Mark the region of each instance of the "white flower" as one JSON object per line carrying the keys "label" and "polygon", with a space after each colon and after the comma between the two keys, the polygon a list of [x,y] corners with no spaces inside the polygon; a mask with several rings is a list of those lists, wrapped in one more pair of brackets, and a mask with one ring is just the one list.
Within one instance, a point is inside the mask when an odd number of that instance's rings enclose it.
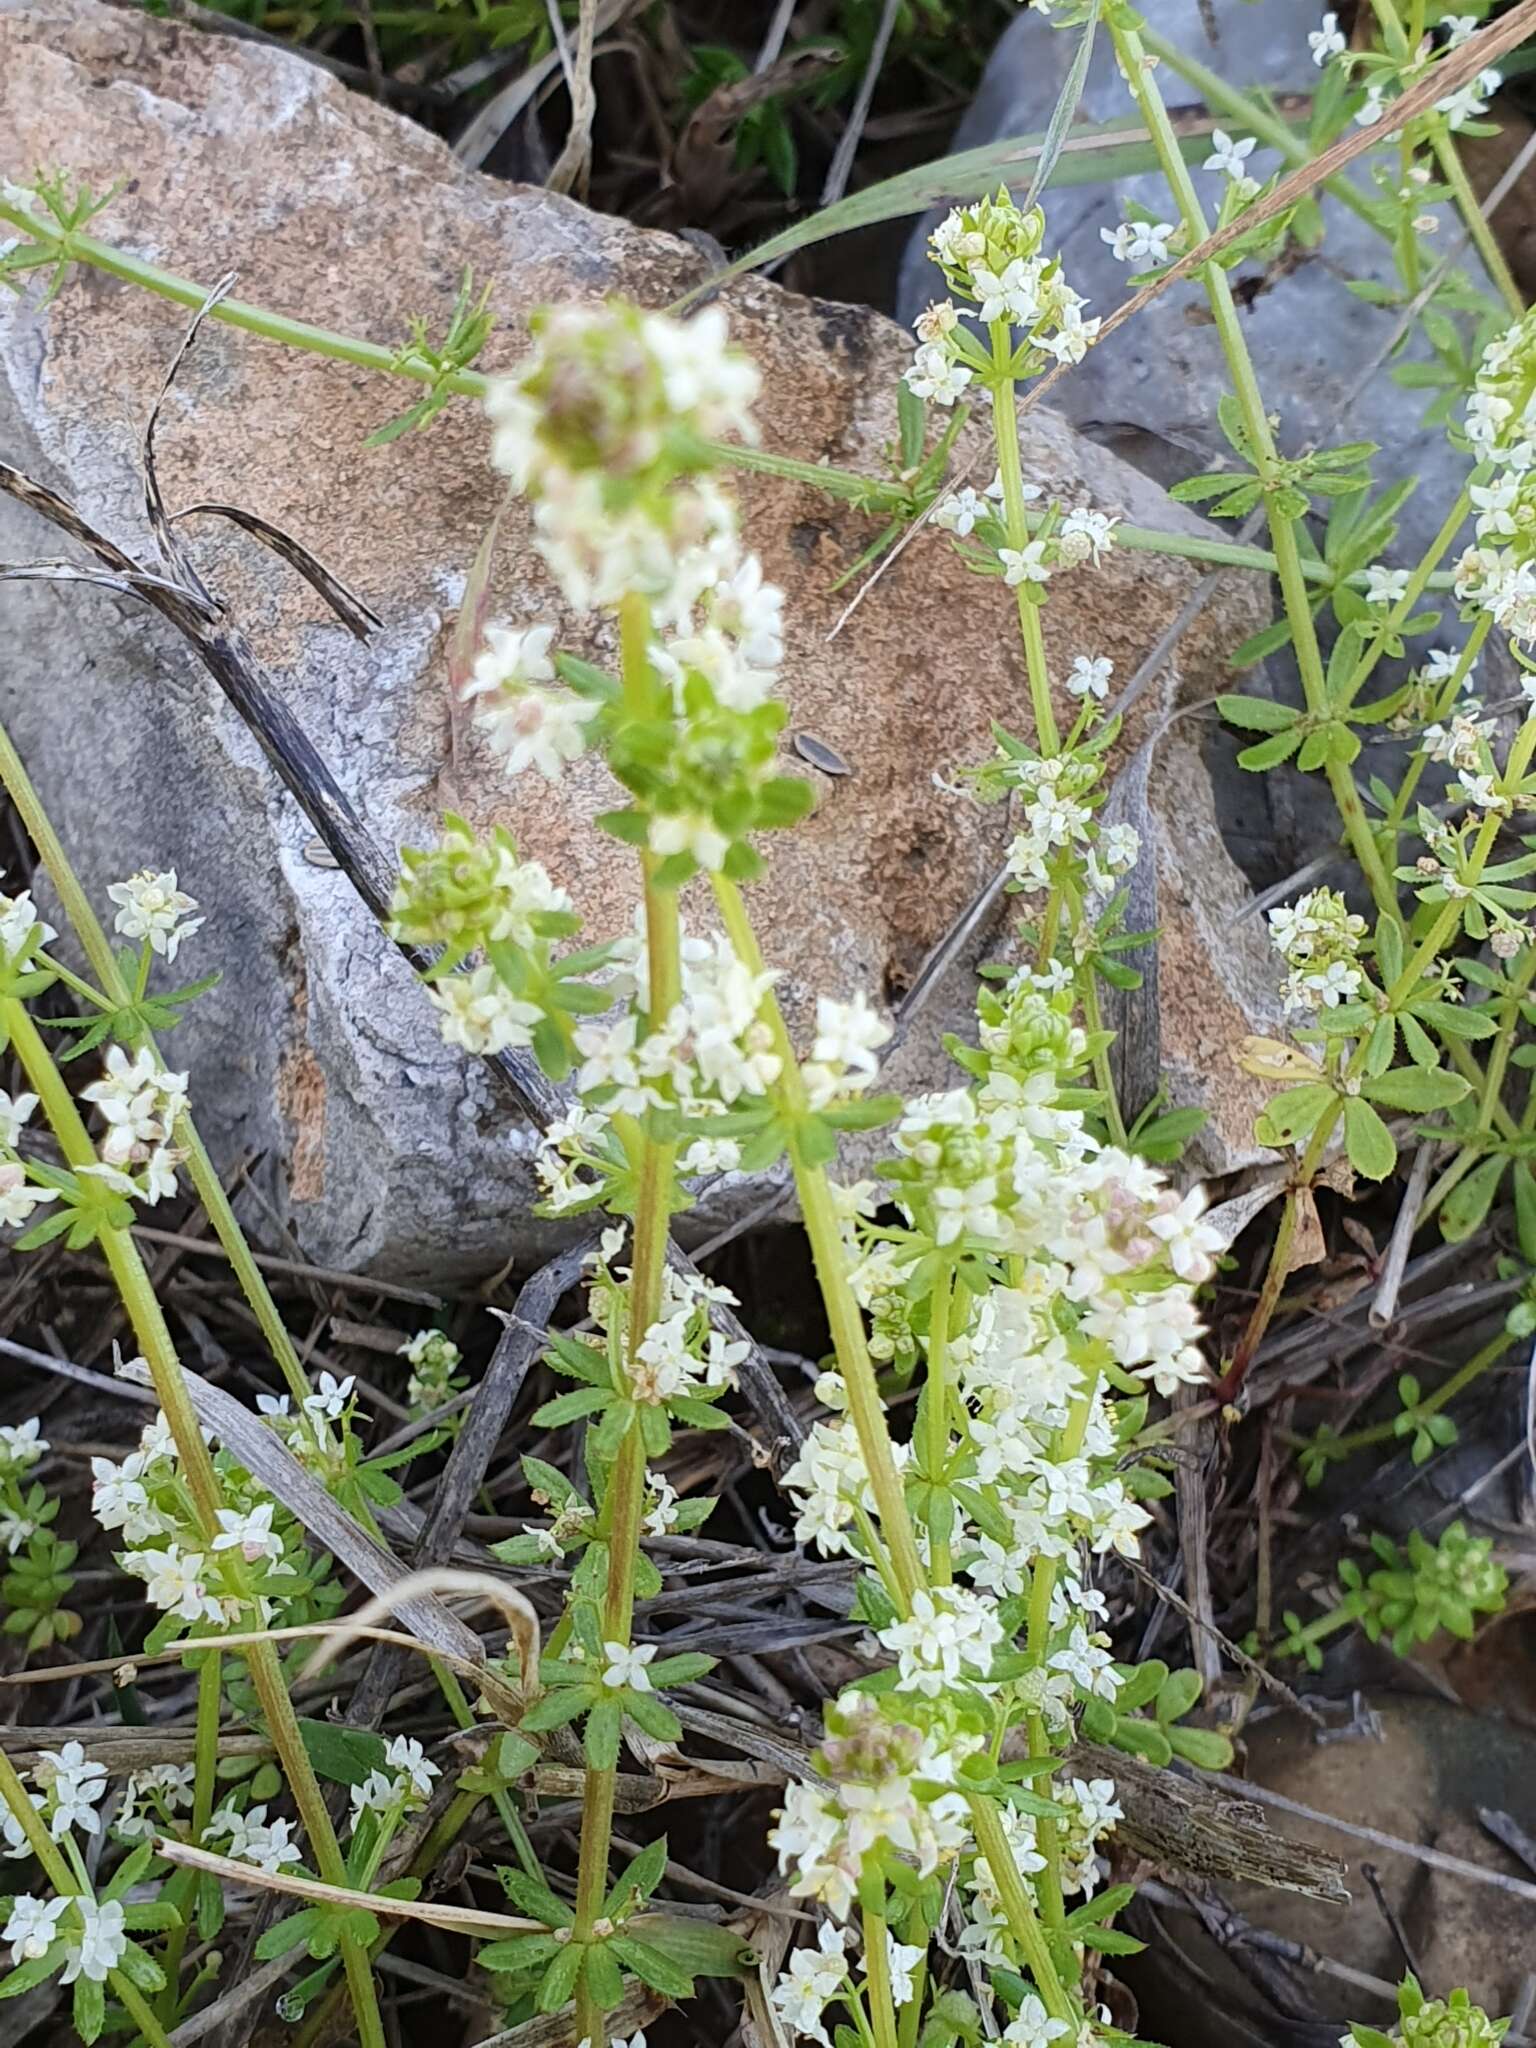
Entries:
{"label": "white flower", "polygon": [[886,1929],[887,1965],[893,2003],[898,2010],[912,2002],[915,1992],[914,1973],[925,1957],[927,1951],[922,1946],[900,1944]]}
{"label": "white flower", "polygon": [[1347,47],[1346,39],[1339,26],[1337,13],[1330,11],[1323,15],[1319,29],[1309,32],[1307,37],[1313,63],[1321,69],[1332,57],[1343,53]]}
{"label": "white flower", "polygon": [[120,906],[115,921],[115,931],[132,940],[148,939],[153,952],[173,963],[181,943],[201,929],[206,921],[203,917],[189,915],[198,909],[197,901],[178,888],[175,870],[159,873],[145,868],[122,883],[110,885],[106,894]]}
{"label": "white flower", "polygon": [[44,1791],[50,1814],[50,1829],[54,1839],[59,1842],[72,1827],[79,1827],[84,1833],[95,1835],[100,1831],[100,1818],[95,1810],[106,1793],[107,1774],[105,1765],[87,1758],[80,1742],[72,1739],[59,1752],[43,1751],[33,1776]]}
{"label": "white flower", "polygon": [[520,630],[494,623],[486,629],[485,643],[474,663],[471,677],[461,690],[464,700],[516,686],[525,686],[553,682],[556,673],[548,652],[556,631],[552,624],[540,624]]}
{"label": "white flower", "polygon": [[467,973],[455,973],[427,985],[427,995],[438,1012],[440,1029],[446,1043],[486,1057],[511,1047],[523,1047],[532,1043],[532,1031],[543,1015],[537,1005],[514,997],[489,964],[484,964]]}
{"label": "white flower", "polygon": [[877,1051],[892,1037],[892,1027],[874,1011],[861,991],[849,1003],[819,996],[817,1006],[817,1027],[809,1064],[802,1070],[812,1108],[824,1108],[836,1095],[872,1082],[878,1075]]}
{"label": "white flower", "polygon": [[83,1099],[98,1105],[109,1128],[101,1146],[101,1158],[110,1167],[123,1168],[144,1157],[150,1148],[164,1145],[188,1102],[187,1073],[174,1073],[161,1068],[152,1050],[143,1046],[131,1058],[121,1046],[113,1045],[106,1050],[102,1077],[81,1091]]}
{"label": "white flower", "polygon": [[960,491],[948,494],[935,508],[933,518],[936,525],[961,537],[968,536],[979,519],[987,516],[989,509],[984,499],[973,487],[965,486]]}
{"label": "white flower", "polygon": [[208,1620],[217,1623],[223,1619],[221,1605],[207,1590],[202,1577],[205,1561],[203,1553],[184,1553],[174,1541],[163,1548],[129,1552],[120,1559],[125,1570],[146,1580],[146,1596],[153,1605],[188,1621]]}
{"label": "white flower", "polygon": [[606,1641],[603,1646],[604,1660],[601,1682],[608,1689],[647,1692],[653,1690],[647,1667],[656,1656],[656,1647],[652,1645],[638,1646]]}
{"label": "white flower", "polygon": [[60,1933],[58,1921],[71,1902],[68,1896],[53,1897],[45,1900],[31,1895],[20,1895],[13,1900],[11,1912],[4,1929],[0,1931],[0,1940],[11,1943],[11,1963],[13,1968],[45,1956]]}
{"label": "white flower", "polygon": [[37,1206],[60,1198],[57,1190],[44,1188],[28,1181],[25,1167],[18,1161],[0,1161],[0,1226],[21,1227],[27,1223]]}
{"label": "white flower", "polygon": [[1097,566],[1105,552],[1112,548],[1117,520],[1110,515],[1090,508],[1077,508],[1067,514],[1058,532],[1059,557],[1064,566],[1074,566],[1091,557]]}
{"label": "white flower", "polygon": [[475,724],[486,732],[494,753],[505,757],[506,775],[513,778],[531,765],[551,783],[558,782],[566,763],[579,757],[586,745],[585,725],[598,714],[599,705],[570,694],[530,688],[502,696],[476,715]]}
{"label": "white flower", "polygon": [[376,1767],[368,1773],[364,1780],[351,1786],[350,1797],[352,1813],[352,1824],[355,1829],[364,1812],[386,1813],[403,1804],[403,1788],[400,1782]]}
{"label": "white flower", "polygon": [[1100,229],[1101,238],[1110,248],[1115,260],[1124,263],[1147,263],[1158,266],[1168,261],[1170,240],[1176,231],[1176,223],[1127,221],[1120,223],[1114,230]]}
{"label": "white flower", "polygon": [[37,1106],[38,1097],[31,1093],[22,1093],[13,1098],[5,1090],[0,1090],[0,1146],[14,1151],[21,1131]]}
{"label": "white flower", "polygon": [[222,1808],[211,1817],[204,1838],[205,1843],[229,1836],[225,1852],[232,1859],[250,1863],[270,1873],[276,1873],[302,1861],[291,1841],[293,1823],[284,1817],[268,1823],[266,1804],[260,1804],[242,1814],[229,1807]]}
{"label": "white flower", "polygon": [[302,1401],[303,1410],[312,1417],[334,1420],[339,1419],[347,1402],[354,1392],[355,1376],[349,1374],[339,1381],[328,1371],[321,1371],[317,1389]]}
{"label": "white flower", "polygon": [[1010,586],[1017,586],[1027,581],[1042,584],[1049,580],[1052,572],[1050,564],[1045,560],[1046,544],[1039,539],[1029,541],[1021,551],[1005,547],[998,550],[998,557],[1004,568],[1004,582]]}
{"label": "white flower", "polygon": [[25,891],[13,898],[0,894],[0,951],[7,964],[13,964],[33,940],[35,931],[35,945],[44,946],[58,934],[53,927],[40,921],[29,891]]}
{"label": "white flower", "polygon": [[21,1474],[31,1469],[50,1448],[49,1443],[40,1436],[40,1418],[34,1417],[19,1425],[0,1425],[0,1474]]}
{"label": "white flower", "polygon": [[1114,662],[1107,657],[1088,657],[1079,655],[1075,658],[1067,680],[1067,688],[1072,695],[1082,698],[1091,697],[1102,702],[1107,696],[1109,683],[1114,671]]}
{"label": "white flower", "polygon": [[929,398],[942,405],[953,405],[961,396],[973,377],[972,369],[957,361],[952,361],[946,349],[941,345],[924,343],[915,352],[913,363],[904,374],[904,381],[916,397]]}
{"label": "white flower", "polygon": [[776,2012],[790,2030],[820,2043],[822,2048],[833,2048],[821,2018],[827,2005],[839,1992],[847,1975],[843,1932],[832,1923],[824,1921],[819,1928],[817,1948],[799,1947],[791,1953],[786,1971],[775,1984],[770,1998]]}
{"label": "white flower", "polygon": [[1375,125],[1382,119],[1384,111],[1384,90],[1379,84],[1371,84],[1367,89],[1364,100],[1353,116],[1355,126],[1366,127]]}
{"label": "white flower", "polygon": [[161,1810],[173,1813],[186,1810],[193,1802],[196,1774],[194,1765],[162,1764],[145,1768],[130,1774],[126,1782],[123,1802],[113,1824],[117,1834],[129,1839],[140,1839],[161,1832]]}
{"label": "white flower", "polygon": [[1213,153],[1202,166],[1206,171],[1224,175],[1232,181],[1247,180],[1246,160],[1256,147],[1256,138],[1248,137],[1236,142],[1224,129],[1216,128],[1212,134]]}
{"label": "white flower", "polygon": [[1019,2048],[1049,2048],[1049,2044],[1070,2031],[1068,2022],[1050,2016],[1040,1998],[1030,1991],[1022,1998],[1017,2013],[1004,2030],[1003,2039]]}
{"label": "white flower", "polygon": [[[25,1832],[15,1814],[5,1807],[0,1813],[0,1834],[5,1844],[4,1853],[8,1858],[18,1859],[32,1854]],[[27,1794],[35,1811],[42,1811],[46,1803],[41,1793],[32,1790]]]}
{"label": "white flower", "polygon": [[422,1744],[414,1738],[397,1737],[386,1743],[385,1760],[407,1781],[413,1795],[423,1801],[430,1797],[434,1780],[441,1775],[441,1768],[427,1758]]}
{"label": "white flower", "polygon": [[965,1677],[973,1682],[990,1670],[994,1652],[1004,1636],[991,1601],[968,1589],[954,1586],[918,1591],[913,1598],[910,1617],[878,1632],[880,1642],[897,1655],[901,1686],[935,1698]]}
{"label": "white flower", "polygon": [[1378,564],[1366,569],[1365,602],[1372,604],[1395,604],[1406,594],[1410,573],[1406,570],[1392,570]]}
{"label": "white flower", "polygon": [[271,1529],[275,1503],[266,1500],[246,1514],[227,1508],[218,1509],[217,1517],[221,1533],[214,1538],[211,1547],[214,1552],[238,1549],[247,1563],[280,1558],[283,1550],[282,1538]]}
{"label": "white flower", "polygon": [[162,1531],[162,1516],[152,1505],[141,1477],[144,1462],[137,1455],[119,1463],[94,1455],[90,1460],[93,1480],[92,1511],[101,1526],[108,1531],[121,1529],[127,1542],[134,1545],[142,1544]]}
{"label": "white flower", "polygon": [[78,1940],[71,1939],[65,1951],[66,1962],[60,1981],[66,1985],[80,1977],[103,1984],[121,1960],[128,1943],[125,1909],[121,1901],[109,1900],[99,1904],[81,1896],[74,1901],[81,1918],[81,1932]]}

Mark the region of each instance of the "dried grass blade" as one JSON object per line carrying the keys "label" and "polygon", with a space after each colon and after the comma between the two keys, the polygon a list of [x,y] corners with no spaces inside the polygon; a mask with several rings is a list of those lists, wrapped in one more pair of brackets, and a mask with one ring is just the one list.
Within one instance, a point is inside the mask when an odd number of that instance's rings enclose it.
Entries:
{"label": "dried grass blade", "polygon": [[307,548],[284,530],[245,508],[217,502],[201,502],[178,511],[173,517],[177,522],[199,516],[219,517],[232,522],[271,549],[318,593],[357,640],[366,642],[372,631],[382,628],[383,619]]}

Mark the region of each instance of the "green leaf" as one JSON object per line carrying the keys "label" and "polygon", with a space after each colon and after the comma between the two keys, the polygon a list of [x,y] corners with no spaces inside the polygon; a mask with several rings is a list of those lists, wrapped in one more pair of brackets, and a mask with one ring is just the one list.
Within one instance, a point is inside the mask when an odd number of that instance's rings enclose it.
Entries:
{"label": "green leaf", "polygon": [[1410,1068],[1396,1070],[1364,1084],[1362,1092],[1372,1101],[1390,1108],[1419,1112],[1448,1107],[1469,1093],[1469,1084],[1460,1076],[1436,1069]]}
{"label": "green leaf", "polygon": [[694,1988],[692,1974],[659,1948],[630,1934],[614,1935],[609,1945],[622,1962],[645,1983],[669,1998],[686,1998],[691,1996]]}
{"label": "green leaf", "polygon": [[1234,1760],[1234,1748],[1229,1737],[1217,1730],[1194,1727],[1170,1727],[1167,1731],[1168,1740],[1174,1754],[1202,1769],[1217,1771],[1230,1769]]}
{"label": "green leaf", "polygon": [[1283,1091],[1273,1098],[1256,1122],[1255,1133],[1262,1144],[1282,1148],[1305,1140],[1337,1098],[1331,1086],[1321,1082],[1305,1084]]}
{"label": "green leaf", "polygon": [[1281,764],[1297,751],[1303,740],[1303,728],[1298,724],[1242,750],[1237,757],[1238,765],[1251,772],[1261,772]]}
{"label": "green leaf", "polygon": [[1265,698],[1242,694],[1229,694],[1218,697],[1216,707],[1220,716],[1228,723],[1242,729],[1270,733],[1282,732],[1298,722],[1300,714],[1297,710]]}
{"label": "green leaf", "polygon": [[1170,1673],[1159,1689],[1156,1698],[1155,1712],[1157,1720],[1165,1726],[1180,1719],[1192,1709],[1199,1699],[1203,1688],[1200,1675],[1191,1669],[1184,1668]]}
{"label": "green leaf", "polygon": [[265,1930],[256,1943],[255,1954],[259,1960],[270,1960],[308,1942],[324,1914],[324,1909],[315,1906],[302,1909],[284,1918]]}
{"label": "green leaf", "polygon": [[1397,1158],[1397,1147],[1386,1125],[1364,1097],[1345,1097],[1344,1108],[1344,1129],[1347,1158],[1356,1171],[1369,1179],[1381,1180],[1391,1173]]}
{"label": "green leaf", "polygon": [[1493,1154],[1478,1164],[1452,1191],[1440,1210],[1440,1227],[1443,1240],[1452,1243],[1462,1242],[1474,1234],[1483,1223],[1496,1195],[1508,1162],[1502,1154]]}
{"label": "green leaf", "polygon": [[368,1734],[366,1729],[344,1729],[332,1720],[299,1720],[299,1730],[305,1752],[320,1778],[326,1778],[338,1786],[357,1786],[383,1764],[383,1737]]}
{"label": "green leaf", "polygon": [[533,1422],[542,1427],[557,1427],[583,1418],[610,1406],[615,1398],[611,1389],[591,1387],[573,1389],[546,1402],[534,1413]]}
{"label": "green leaf", "polygon": [[667,1857],[667,1838],[663,1836],[649,1844],[633,1859],[612,1888],[604,1908],[605,1916],[615,1918],[620,1907],[629,1897],[637,1895],[648,1899],[655,1890],[665,1872]]}
{"label": "green leaf", "polygon": [[581,1968],[584,1952],[584,1947],[573,1941],[562,1946],[551,1961],[539,1985],[536,2003],[540,2012],[549,2013],[557,2011],[571,1998]]}
{"label": "green leaf", "polygon": [[1413,1003],[1413,1012],[1420,1019],[1442,1034],[1469,1039],[1479,1039],[1495,1034],[1497,1022],[1478,1009],[1468,1009],[1435,997]]}
{"label": "green leaf", "polygon": [[1531,1266],[1536,1266],[1536,1176],[1527,1160],[1517,1158],[1513,1165],[1513,1190],[1518,1242],[1522,1256]]}

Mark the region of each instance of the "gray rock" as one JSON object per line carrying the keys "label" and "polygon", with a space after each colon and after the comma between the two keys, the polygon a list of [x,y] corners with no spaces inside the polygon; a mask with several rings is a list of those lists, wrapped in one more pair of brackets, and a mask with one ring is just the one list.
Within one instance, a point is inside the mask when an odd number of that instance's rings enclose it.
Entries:
{"label": "gray rock", "polygon": [[[0,584],[0,705],[98,902],[107,882],[146,863],[174,867],[211,916],[183,963],[226,976],[168,1048],[193,1074],[194,1105],[221,1162],[264,1153],[301,1244],[323,1262],[431,1275],[485,1270],[544,1241],[529,1217],[531,1135],[494,1092],[486,1070],[440,1043],[419,990],[337,872],[310,859],[311,829],[204,675],[163,624],[115,597],[54,586]],[[517,359],[525,310],[547,299],[618,291],[665,306],[706,268],[687,244],[465,172],[440,143],[289,55],[77,0],[0,3],[0,172],[21,182],[68,137],[70,168],[98,188],[129,178],[100,231],[169,268],[209,281],[236,266],[245,299],[394,346],[413,312],[440,330],[466,261],[517,317],[492,339],[489,366]],[[383,632],[361,649],[274,557],[209,522],[192,529],[199,563],[382,845],[425,843],[444,805],[508,826],[572,891],[594,937],[627,928],[635,892],[631,857],[589,823],[608,800],[599,764],[584,762],[555,790],[531,776],[509,786],[450,717],[445,650],[465,571],[501,498],[476,410],[454,407],[427,433],[370,454],[364,440],[403,400],[383,379],[209,324],[179,378],[162,419],[159,468],[169,504],[244,503],[308,544],[382,613]],[[893,999],[999,862],[1008,825],[935,787],[935,775],[985,751],[990,719],[1021,720],[1028,690],[1003,616],[937,535],[909,549],[836,640],[827,637],[846,599],[830,586],[868,545],[869,524],[815,490],[749,477],[743,489],[746,528],[790,598],[785,681],[793,721],[851,762],[756,892],[766,953],[783,967],[791,1021],[803,1026],[818,985]],[[98,273],[79,271],[51,304],[0,299],[0,452],[54,486],[130,552],[147,549],[137,465],[143,423],[186,322],[184,310]],[[1158,858],[1178,972],[1165,978],[1162,1052],[1180,1100],[1209,1100],[1214,1115],[1201,1163],[1217,1171],[1252,1156],[1253,1091],[1224,1057],[1236,1037],[1272,1022],[1274,974],[1255,924],[1228,929],[1243,886],[1215,836],[1209,785],[1179,726],[1152,804],[1167,821]],[[894,393],[908,344],[891,322],[748,280],[728,293],[734,332],[765,370],[764,432],[773,448],[878,474],[895,435]],[[1108,653],[1127,676],[1197,580],[1189,562],[1123,551],[1063,582],[1045,626],[1057,675],[1080,653]],[[1043,412],[1029,421],[1027,460],[1059,489],[1149,525],[1209,531],[1133,469]],[[1263,582],[1232,577],[1133,722],[1132,747],[1182,698],[1205,699],[1221,686],[1226,653],[1268,617]],[[496,610],[517,620],[554,610],[520,507],[506,518],[494,581]],[[966,961],[909,1040],[893,1080],[931,1086],[944,1070],[939,1026],[962,1023],[974,986]],[[57,554],[58,538],[0,499],[0,558]],[[561,638],[598,660],[613,655],[608,627],[565,619]]]}

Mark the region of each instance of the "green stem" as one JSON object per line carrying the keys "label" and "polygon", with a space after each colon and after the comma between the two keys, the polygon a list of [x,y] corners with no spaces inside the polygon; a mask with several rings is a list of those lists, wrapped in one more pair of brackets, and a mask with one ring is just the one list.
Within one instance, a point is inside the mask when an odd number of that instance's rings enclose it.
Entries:
{"label": "green stem", "polygon": [[[85,952],[102,991],[113,1007],[124,1008],[131,998],[110,941],[6,729],[0,723],[0,778],[51,878],[67,918]],[[190,1114],[183,1112],[172,1135],[184,1151],[192,1183],[300,1413],[310,1387],[281,1316]],[[164,1066],[152,1035],[145,1029],[139,1039]]]}
{"label": "green stem", "polygon": [[866,1910],[861,1913],[864,1941],[864,1958],[870,2022],[876,2048],[897,2048],[897,2030],[890,1975],[887,1922],[879,1915]]}
{"label": "green stem", "polygon": [[1451,188],[1464,223],[1492,281],[1514,318],[1520,320],[1526,309],[1520,289],[1468,177],[1458,149],[1442,118],[1436,118],[1430,134],[1430,145],[1443,176]]}
{"label": "green stem", "polygon": [[[633,1358],[661,1311],[675,1173],[676,1145],[642,1137],[629,1292],[626,1357]],[[608,1478],[603,1506],[608,1562],[603,1608],[604,1640],[627,1645],[631,1636],[635,1574],[644,1508],[646,1457],[638,1416],[621,1442]],[[589,1942],[607,1892],[617,1772],[588,1768],[584,1784],[573,1941]],[[656,1029],[670,1014],[681,992],[680,927],[676,892],[657,885],[655,856],[641,854],[648,955],[648,1029]],[[656,685],[649,657],[651,619],[646,599],[629,595],[620,604],[620,629],[624,703],[630,715],[641,720],[649,714]],[[603,2012],[583,1972],[576,1986],[577,2037],[602,2038]]]}
{"label": "green stem", "polygon": [[988,1864],[1007,1922],[1049,2015],[1068,2024],[1075,2036],[1078,2020],[1073,1999],[1060,1980],[1043,1928],[1028,1889],[1019,1872],[996,1805],[987,1795],[974,1795],[969,1801],[976,1844]]}
{"label": "green stem", "polygon": [[169,2037],[148,2002],[128,1978],[121,1971],[112,1971],[109,1978],[112,1989],[150,2048],[170,2048]]}
{"label": "green stem", "polygon": [[[190,1839],[197,1844],[203,1843],[212,1814],[215,1794],[222,1692],[222,1658],[219,1652],[205,1653],[198,1674],[194,1761],[195,1769]],[[174,2026],[179,2009],[181,1963],[191,1925],[200,1878],[196,1871],[178,1871],[167,1890],[174,1893],[181,1919],[168,1933],[162,1964],[167,1980],[158,2001],[159,2018],[167,2026]]]}
{"label": "green stem", "polygon": [[[931,1296],[927,1381],[924,1394],[924,1467],[929,1485],[935,1489],[946,1487],[950,1444],[948,1370],[953,1294],[953,1266],[947,1259],[940,1261]],[[953,1579],[951,1545],[947,1534],[942,1540],[932,1535],[930,1579],[934,1585],[949,1586]]]}
{"label": "green stem", "polygon": [[[1291,626],[1308,711],[1317,719],[1328,716],[1328,690],[1294,521],[1276,506],[1277,488],[1281,475],[1273,436],[1226,273],[1213,264],[1201,274],[1234,387],[1255,469],[1264,486],[1267,515],[1283,600]],[[1112,21],[1109,25],[1129,85],[1140,109],[1188,232],[1199,241],[1206,238],[1209,226],[1149,66],[1146,45],[1135,29],[1117,27]],[[1330,758],[1326,772],[1349,842],[1382,914],[1398,919],[1397,894],[1373,835],[1349,765]]]}
{"label": "green stem", "polygon": [[[1109,1047],[1101,1046],[1094,1053],[1092,1062],[1095,1079],[1103,1099],[1103,1111],[1112,1142],[1122,1149],[1127,1145],[1128,1136],[1109,1058]],[[1095,972],[1091,963],[1086,964],[1079,978],[1079,993],[1086,1027],[1091,1037],[1102,1035],[1104,1028]]]}
{"label": "green stem", "polygon": [[[1029,541],[1030,528],[1026,507],[1018,431],[1015,383],[1005,368],[1012,353],[1012,328],[1006,317],[989,324],[994,374],[992,386],[995,442],[1003,499],[1004,522],[1010,549],[1022,549]],[[1054,757],[1061,749],[1052,700],[1040,612],[1021,583],[1016,594],[1020,630],[1025,653],[1031,704],[1040,754]]]}
{"label": "green stem", "polygon": [[[797,1194],[849,1410],[872,1487],[898,1604],[905,1612],[925,1580],[915,1534],[895,1460],[873,1364],[868,1351],[861,1313],[848,1282],[843,1244],[825,1168],[807,1159],[796,1132],[808,1109],[798,1063],[780,1008],[770,989],[761,1011],[783,1066],[774,1092],[791,1124],[790,1156]],[[764,972],[764,964],[739,887],[723,875],[711,876],[716,903],[735,952],[755,975]]]}
{"label": "green stem", "polygon": [[[1456,1399],[1511,1348],[1516,1340],[1503,1329],[1434,1391],[1416,1406],[1415,1412],[1425,1417],[1435,1416]],[[1330,1461],[1339,1460],[1357,1450],[1394,1440],[1397,1436],[1396,1418],[1348,1433],[1329,1446]]]}

